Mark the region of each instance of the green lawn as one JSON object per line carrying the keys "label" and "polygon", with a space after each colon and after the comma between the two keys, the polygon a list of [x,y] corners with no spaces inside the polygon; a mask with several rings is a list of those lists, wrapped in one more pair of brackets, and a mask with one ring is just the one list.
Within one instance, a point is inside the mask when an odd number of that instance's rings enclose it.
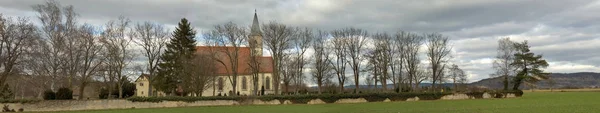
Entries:
{"label": "green lawn", "polygon": [[423,113],[437,113],[456,112],[461,113],[465,112],[470,113],[496,113],[500,112],[511,113],[515,113],[519,112],[526,113],[547,113],[551,112],[558,113],[573,113],[578,112],[583,113],[600,112],[600,92],[534,92],[530,93],[528,92],[522,98],[498,99],[459,100],[420,101],[416,102],[379,102],[369,103],[347,104],[332,104],[310,105],[265,105],[243,106],[228,106],[206,107],[165,108],[139,109],[111,110],[85,111],[63,112],[66,113],[193,113],[282,113],[349,113],[353,112],[362,113],[373,113],[377,112],[386,113],[410,112]]}

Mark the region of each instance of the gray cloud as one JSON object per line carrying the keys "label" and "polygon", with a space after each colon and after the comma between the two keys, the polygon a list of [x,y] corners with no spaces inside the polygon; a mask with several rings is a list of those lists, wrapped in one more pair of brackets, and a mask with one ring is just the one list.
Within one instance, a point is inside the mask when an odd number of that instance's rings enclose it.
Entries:
{"label": "gray cloud", "polygon": [[[600,40],[600,2],[596,0],[490,0],[465,0],[457,1],[435,0],[421,0],[417,1],[403,0],[167,0],[73,0],[59,0],[64,5],[73,5],[80,16],[80,21],[96,25],[100,25],[121,15],[128,17],[135,22],[151,21],[164,24],[168,26],[173,26],[183,17],[188,18],[197,29],[201,31],[209,29],[214,25],[231,21],[241,25],[249,25],[255,8],[262,23],[274,20],[287,24],[302,27],[308,27],[329,30],[347,27],[355,27],[365,29],[372,33],[382,31],[393,32],[399,30],[411,31],[423,33],[428,32],[439,32],[451,38],[453,42],[454,54],[453,61],[463,67],[471,74],[470,81],[486,78],[492,72],[490,60],[496,55],[497,38],[508,37],[516,41],[528,40],[534,52],[544,54],[546,59],[553,64],[547,71],[556,72],[571,70],[590,71],[600,72],[600,53],[598,53]],[[1,0],[0,5],[0,13],[13,16],[35,16],[30,6],[44,3],[44,0]]]}

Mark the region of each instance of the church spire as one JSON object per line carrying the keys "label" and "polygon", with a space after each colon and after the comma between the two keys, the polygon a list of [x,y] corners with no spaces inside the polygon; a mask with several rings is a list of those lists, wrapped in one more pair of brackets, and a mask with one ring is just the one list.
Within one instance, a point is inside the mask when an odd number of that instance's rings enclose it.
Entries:
{"label": "church spire", "polygon": [[249,35],[254,36],[262,36],[261,33],[258,20],[256,10],[255,8],[255,12],[252,25],[251,26],[251,34]]}

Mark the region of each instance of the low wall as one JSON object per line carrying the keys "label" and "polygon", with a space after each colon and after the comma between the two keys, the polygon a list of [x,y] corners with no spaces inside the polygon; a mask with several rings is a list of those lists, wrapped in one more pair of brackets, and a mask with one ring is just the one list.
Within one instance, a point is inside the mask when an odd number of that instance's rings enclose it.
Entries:
{"label": "low wall", "polygon": [[[206,106],[215,106],[238,105],[271,105],[290,104],[294,104],[289,100],[279,100],[263,101],[256,99],[247,100],[243,102],[240,102],[232,100],[212,100],[191,102],[175,101],[151,102],[133,102],[126,100],[121,99],[119,100],[54,100],[42,101],[34,103],[1,103],[4,105],[9,105],[9,109],[13,109],[17,110],[22,108],[26,111],[62,111],[85,110],[115,109],[147,108],[179,107]],[[477,97],[466,95],[468,94],[454,94],[441,97],[440,100],[448,100],[471,99],[478,99]],[[355,99],[340,99],[333,103],[360,103],[369,102],[363,98],[357,98]],[[319,99],[314,99],[307,102],[306,104],[325,104],[325,102]],[[485,98],[493,98],[497,95],[493,95],[485,93],[480,97]],[[419,101],[419,97],[412,97],[402,101]],[[516,97],[515,94],[509,94],[511,93],[504,95],[503,94],[503,98],[511,98]],[[385,99],[384,102],[390,102],[390,99]]]}

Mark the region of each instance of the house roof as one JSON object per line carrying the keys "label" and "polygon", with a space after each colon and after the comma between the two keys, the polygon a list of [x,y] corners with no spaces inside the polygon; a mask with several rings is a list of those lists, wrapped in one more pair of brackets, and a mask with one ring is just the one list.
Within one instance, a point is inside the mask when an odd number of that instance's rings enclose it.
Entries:
{"label": "house roof", "polygon": [[[217,66],[217,74],[232,74],[231,67],[231,61],[229,57],[226,53],[230,53],[235,54],[235,47],[227,46],[197,46],[196,49],[197,53],[202,54],[207,54],[214,53],[217,61],[216,68]],[[238,47],[238,53],[237,51],[238,56],[237,61],[238,59],[237,68],[238,66],[237,73],[244,75],[252,74],[252,68],[250,67],[251,59],[251,47]],[[272,73],[273,71],[272,61],[272,57],[268,56],[262,56],[258,58],[259,64],[259,73]]]}
{"label": "house roof", "polygon": [[150,78],[150,75],[148,74],[142,74],[137,78],[136,78],[134,82],[136,82],[141,78]]}

